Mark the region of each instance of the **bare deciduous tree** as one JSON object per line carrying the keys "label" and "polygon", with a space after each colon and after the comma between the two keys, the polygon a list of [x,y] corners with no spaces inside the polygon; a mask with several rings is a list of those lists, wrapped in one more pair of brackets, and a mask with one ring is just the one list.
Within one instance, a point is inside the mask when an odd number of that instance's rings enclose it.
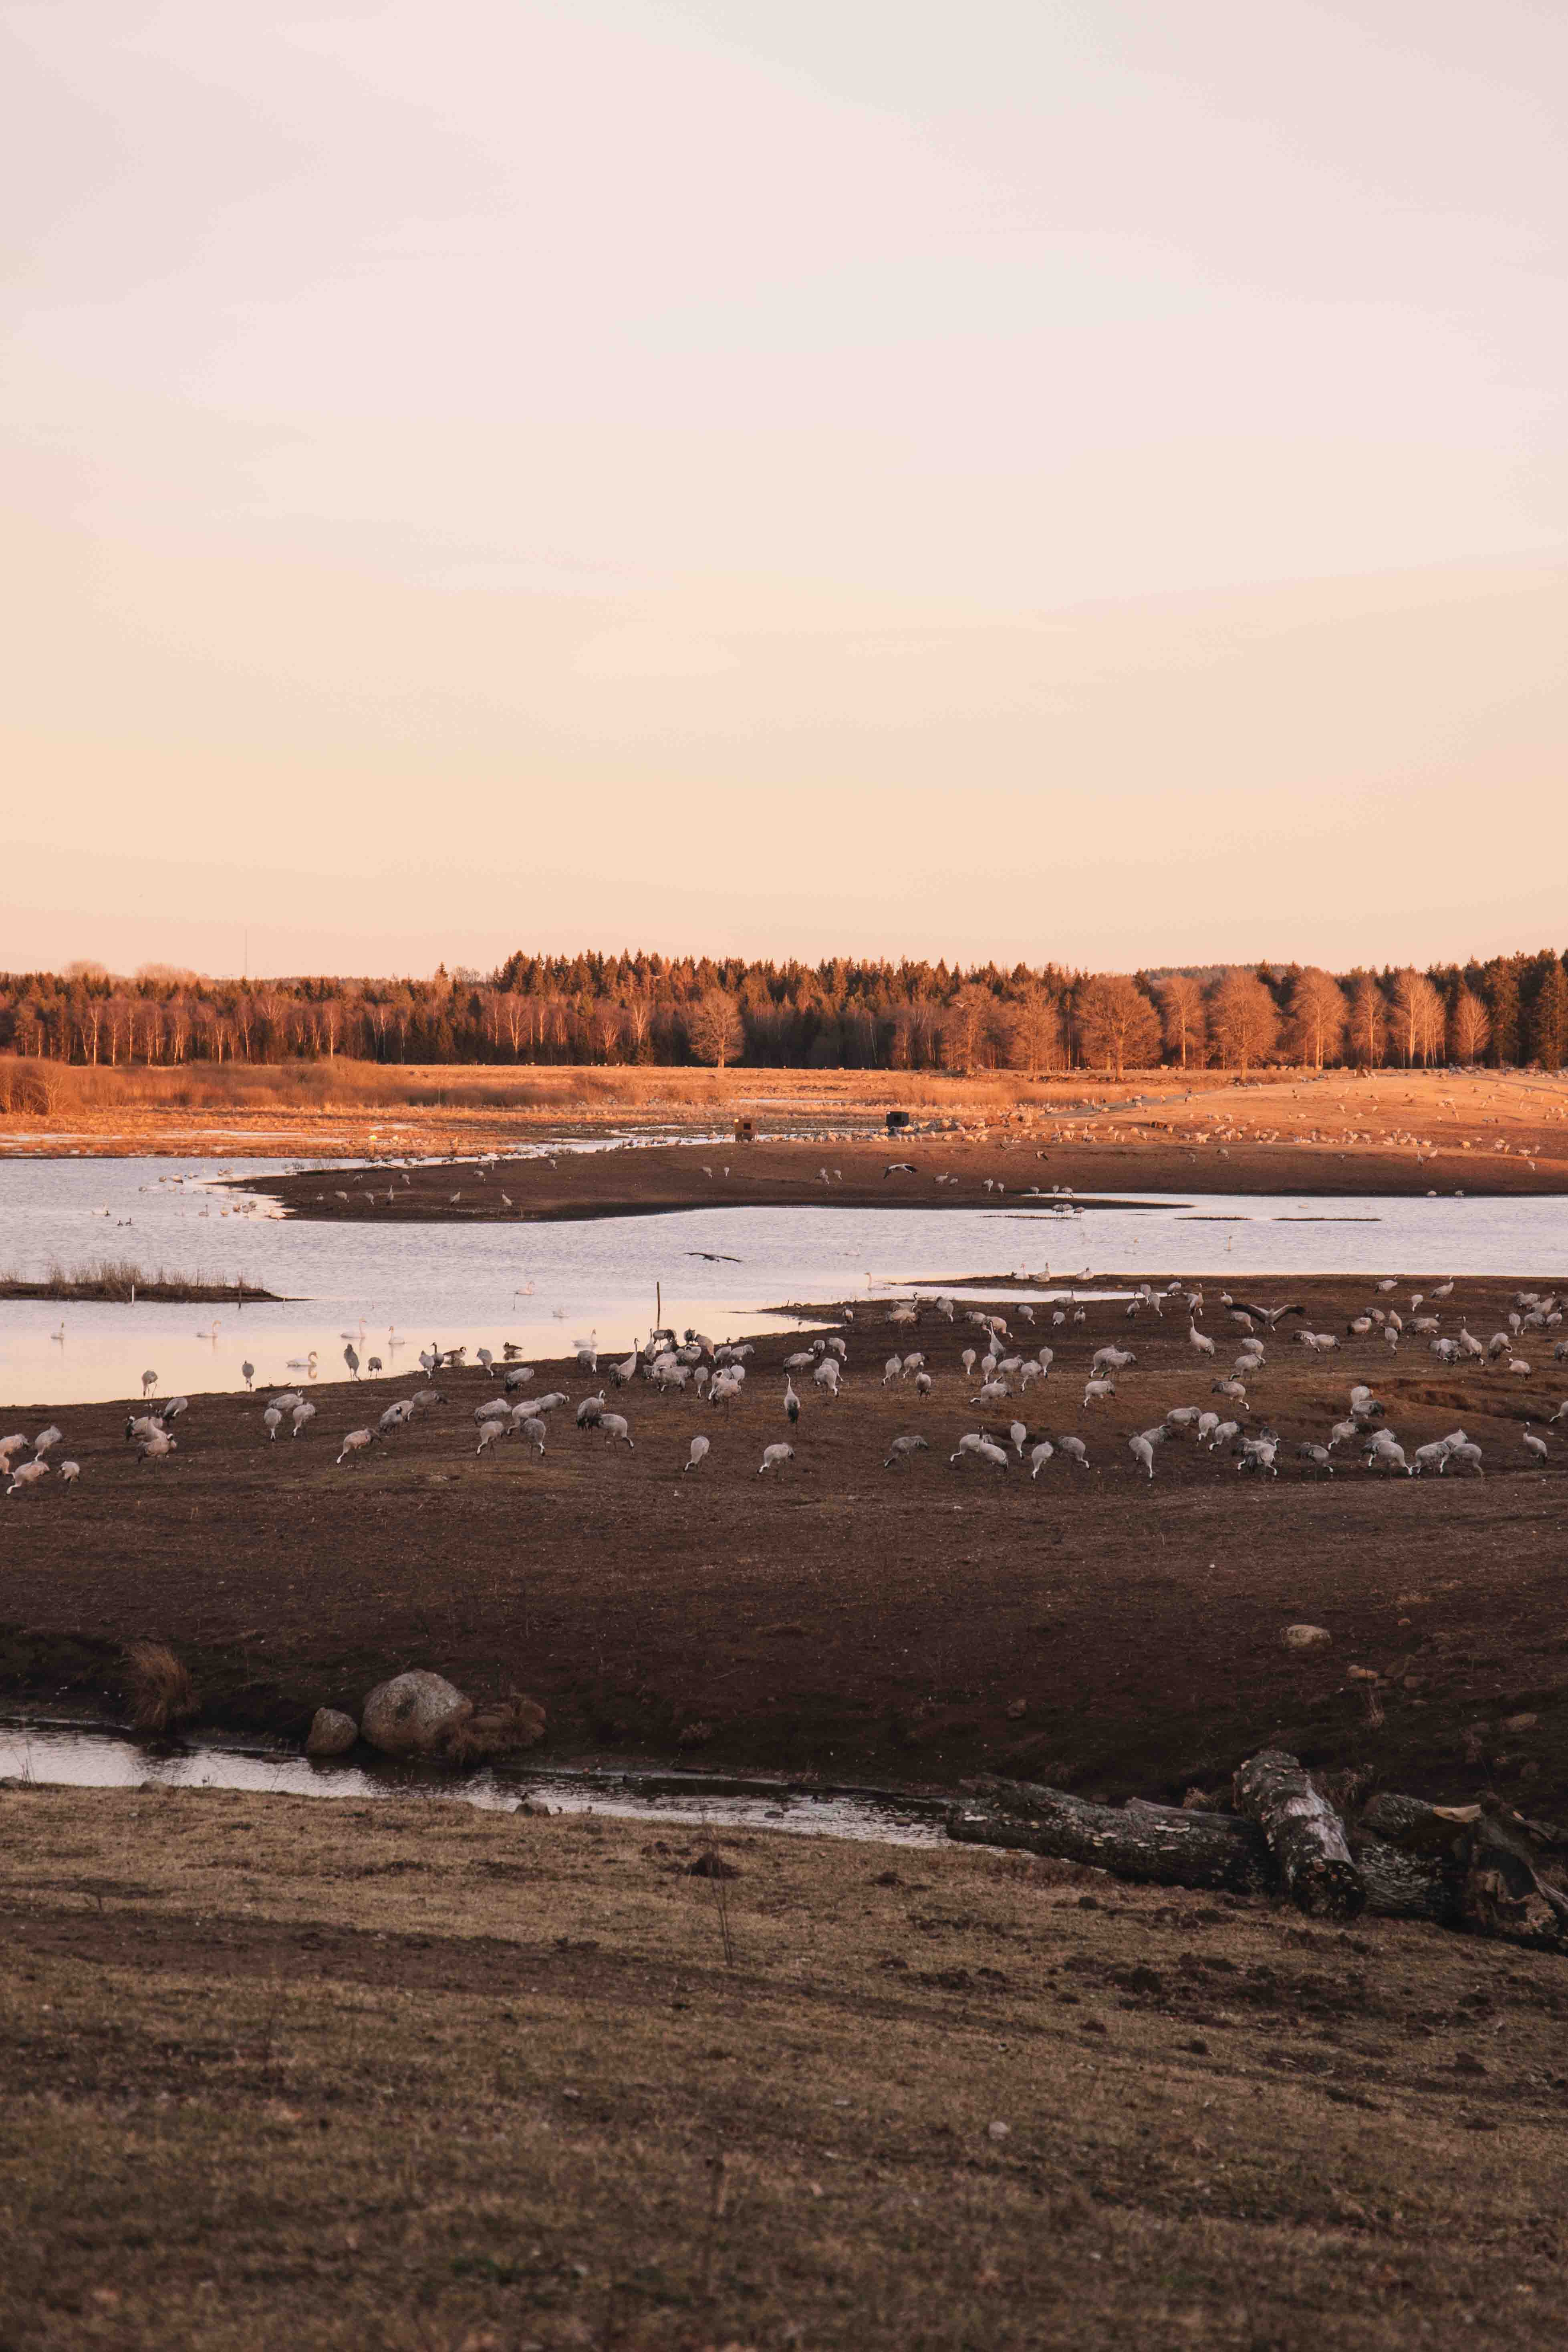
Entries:
{"label": "bare deciduous tree", "polygon": [[1007,1011],[1007,1033],[1010,1066],[1034,1075],[1041,1070],[1059,1067],[1062,1056],[1061,1023],[1055,1002],[1044,988],[1033,985]]}
{"label": "bare deciduous tree", "polygon": [[1482,1000],[1468,987],[1461,987],[1457,993],[1448,1018],[1449,1051],[1454,1059],[1465,1065],[1473,1065],[1479,1061],[1489,1042],[1491,1031],[1489,1015]]}
{"label": "bare deciduous tree", "polygon": [[1163,1024],[1164,1040],[1168,1048],[1177,1053],[1181,1067],[1204,1061],[1206,1045],[1206,1017],[1203,990],[1199,982],[1190,974],[1172,974],[1160,983],[1158,992]]}
{"label": "bare deciduous tree", "polygon": [[998,1008],[993,992],[971,982],[960,990],[947,1013],[943,1026],[945,1055],[950,1068],[970,1074],[988,1057]]}
{"label": "bare deciduous tree", "polygon": [[1265,1060],[1277,1049],[1279,1027],[1279,1014],[1270,992],[1254,972],[1237,968],[1221,976],[1209,997],[1209,1031],[1225,1066],[1239,1069],[1244,1075],[1252,1065]]}
{"label": "bare deciduous tree", "polygon": [[1297,975],[1292,991],[1290,1007],[1291,1050],[1300,1061],[1319,1069],[1338,1057],[1343,1043],[1347,1021],[1347,1006],[1343,992],[1328,972],[1318,967],[1307,967]]}
{"label": "bare deciduous tree", "polygon": [[744,1033],[737,1000],[722,989],[710,989],[687,1011],[686,1022],[692,1050],[700,1060],[723,1069],[742,1052],[744,1043]]}
{"label": "bare deciduous tree", "polygon": [[1404,968],[1394,975],[1391,992],[1394,1020],[1394,1032],[1401,1058],[1408,1067],[1417,1061],[1430,1061],[1441,1045],[1445,1023],[1441,998],[1426,975],[1413,968]]}
{"label": "bare deciduous tree", "polygon": [[1387,1003],[1379,986],[1371,974],[1363,974],[1355,980],[1351,995],[1350,1034],[1352,1048],[1359,1061],[1371,1068],[1379,1066],[1384,1058],[1387,1031]]}
{"label": "bare deciduous tree", "polygon": [[1084,1056],[1121,1076],[1128,1066],[1146,1066],[1157,1059],[1161,1042],[1160,1024],[1152,1003],[1131,977],[1121,974],[1096,974],[1080,982],[1076,994],[1076,1014]]}

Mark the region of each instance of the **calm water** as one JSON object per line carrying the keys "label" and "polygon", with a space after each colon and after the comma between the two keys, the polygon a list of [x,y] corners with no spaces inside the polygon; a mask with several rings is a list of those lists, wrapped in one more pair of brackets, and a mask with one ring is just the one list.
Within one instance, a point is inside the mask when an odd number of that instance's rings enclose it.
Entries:
{"label": "calm water", "polygon": [[316,1763],[296,1755],[206,1745],[162,1754],[113,1733],[0,1720],[0,1777],[26,1777],[40,1784],[88,1787],[150,1786],[242,1789],[268,1794],[461,1801],[487,1810],[510,1810],[531,1793],[563,1812],[596,1812],[686,1826],[749,1827],[859,1840],[924,1845],[945,1841],[941,1801],[894,1802],[852,1792],[798,1792],[762,1782],[747,1794],[705,1786],[698,1774],[684,1790],[677,1774],[648,1774],[647,1792],[639,1791],[638,1775],[483,1771],[460,1775],[392,1764]]}
{"label": "calm water", "polygon": [[[985,1209],[874,1211],[816,1206],[699,1210],[668,1215],[542,1224],[386,1225],[288,1221],[258,1197],[217,1185],[215,1163],[116,1159],[0,1162],[0,1266],[36,1279],[51,1265],[120,1255],[179,1275],[246,1279],[288,1296],[284,1304],[247,1308],[0,1301],[0,1406],[139,1397],[143,1370],[158,1373],[157,1394],[237,1388],[247,1359],[259,1389],[312,1377],[296,1369],[316,1349],[318,1381],[345,1379],[344,1334],[363,1358],[413,1375],[423,1345],[518,1341],[528,1353],[551,1358],[595,1334],[603,1352],[624,1352],[653,1326],[657,1296],[666,1322],[712,1335],[774,1328],[762,1310],[790,1301],[854,1299],[969,1275],[1042,1274],[1079,1282],[1099,1270],[1250,1276],[1332,1271],[1421,1275],[1482,1273],[1552,1282],[1568,1278],[1568,1203],[1559,1199],[1306,1200],[1205,1196],[1096,1206],[1067,1218],[1016,1199]],[[300,1162],[234,1160],[235,1176],[279,1173]]]}

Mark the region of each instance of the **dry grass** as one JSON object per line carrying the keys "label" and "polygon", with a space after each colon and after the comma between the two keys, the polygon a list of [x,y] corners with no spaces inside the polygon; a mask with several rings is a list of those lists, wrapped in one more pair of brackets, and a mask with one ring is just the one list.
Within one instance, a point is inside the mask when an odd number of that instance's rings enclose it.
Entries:
{"label": "dry grass", "polygon": [[532,1748],[543,1739],[546,1727],[545,1711],[536,1702],[513,1689],[500,1701],[478,1706],[468,1701],[442,1725],[438,1744],[441,1756],[455,1767],[467,1768]]}
{"label": "dry grass", "polygon": [[197,1711],[197,1698],[189,1671],[166,1644],[144,1641],[132,1643],[125,1654],[125,1676],[132,1710],[132,1727],[139,1731],[160,1736],[180,1722],[190,1719]]}
{"label": "dry grass", "polygon": [[52,1263],[42,1281],[25,1281],[14,1268],[0,1274],[0,1297],[107,1303],[239,1303],[269,1300],[274,1295],[240,1278],[232,1282],[168,1274],[162,1266],[153,1275],[133,1260],[100,1258],[68,1269],[58,1263]]}
{"label": "dry grass", "polygon": [[1413,2344],[1539,2345],[1559,2291],[1563,1975],[1548,1963],[1391,1922],[1322,1932],[1272,1906],[1137,1889],[1000,1856],[726,1835],[733,1968],[714,1932],[714,1884],[688,1874],[700,1839],[645,1825],[226,1794],[1,1790],[0,1888],[8,1947],[0,2002],[0,2342],[38,2352],[99,2346],[467,2352],[990,2352],[1188,2344],[1236,2352],[1370,2352]]}
{"label": "dry grass", "polygon": [[1039,1081],[1005,1071],[966,1077],[940,1073],[733,1068],[725,1071],[654,1066],[384,1065],[349,1060],[111,1068],[0,1057],[0,1112],[58,1117],[140,1110],[316,1112],[363,1109],[654,1113],[668,1109],[728,1108],[742,1098],[821,1109],[938,1105],[953,1111],[996,1112],[1055,1091],[1074,1095],[1155,1090],[1177,1082],[1181,1074],[1158,1070],[1119,1084],[1087,1072]]}

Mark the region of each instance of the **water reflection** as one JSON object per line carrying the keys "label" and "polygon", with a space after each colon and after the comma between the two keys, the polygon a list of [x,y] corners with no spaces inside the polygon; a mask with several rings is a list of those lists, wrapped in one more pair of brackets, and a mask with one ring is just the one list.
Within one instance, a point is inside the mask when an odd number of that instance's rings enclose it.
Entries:
{"label": "water reflection", "polygon": [[[1100,1201],[1071,1218],[1022,1208],[865,1210],[826,1206],[716,1209],[572,1223],[451,1226],[298,1222],[275,1214],[272,1203],[215,1185],[214,1164],[116,1159],[0,1162],[0,1265],[31,1276],[101,1255],[129,1255],[148,1270],[250,1282],[283,1295],[279,1304],[226,1307],[0,1302],[0,1402],[52,1405],[140,1395],[143,1371],[157,1372],[156,1393],[240,1388],[249,1361],[257,1388],[348,1379],[343,1349],[415,1380],[420,1349],[459,1342],[556,1359],[595,1334],[602,1354],[624,1353],[658,1320],[710,1334],[795,1327],[763,1311],[792,1301],[865,1300],[916,1280],[928,1289],[963,1276],[1031,1274],[1084,1282],[1091,1269],[1247,1276],[1299,1272],[1490,1273],[1554,1282],[1568,1275],[1568,1223],[1560,1200],[1143,1198],[1136,1207]],[[234,1174],[279,1173],[298,1161],[234,1161]]]}
{"label": "water reflection", "polygon": [[941,1800],[894,1801],[850,1791],[814,1792],[770,1783],[711,1785],[700,1776],[650,1772],[641,1791],[637,1774],[482,1770],[461,1775],[388,1763],[316,1763],[296,1755],[206,1746],[158,1752],[113,1732],[0,1721],[0,1778],[21,1778],[41,1785],[84,1787],[223,1788],[265,1794],[460,1801],[486,1810],[510,1811],[528,1795],[563,1813],[595,1812],[686,1826],[763,1828],[847,1839],[922,1845],[944,1841]]}

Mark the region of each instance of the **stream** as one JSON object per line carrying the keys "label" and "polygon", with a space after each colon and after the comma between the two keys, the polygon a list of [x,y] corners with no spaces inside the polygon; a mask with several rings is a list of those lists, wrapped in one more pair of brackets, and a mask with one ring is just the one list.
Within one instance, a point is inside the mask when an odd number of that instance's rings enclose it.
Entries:
{"label": "stream", "polygon": [[489,1767],[465,1774],[391,1762],[317,1761],[279,1748],[207,1743],[170,1748],[100,1727],[0,1718],[0,1781],[21,1779],[40,1786],[229,1789],[293,1796],[460,1802],[492,1811],[513,1811],[527,1799],[561,1813],[596,1813],[695,1829],[744,1828],[909,1845],[944,1843],[947,1801],[850,1789],[806,1790],[786,1782],[668,1771],[579,1771]]}

